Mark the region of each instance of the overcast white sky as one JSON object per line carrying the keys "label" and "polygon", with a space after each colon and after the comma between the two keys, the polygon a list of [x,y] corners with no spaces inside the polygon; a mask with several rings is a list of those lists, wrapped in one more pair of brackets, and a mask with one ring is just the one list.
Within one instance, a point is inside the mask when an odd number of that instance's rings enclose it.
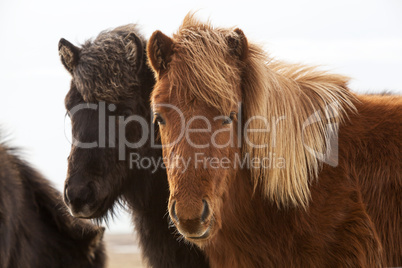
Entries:
{"label": "overcast white sky", "polygon": [[[326,69],[352,77],[351,89],[357,92],[379,92],[387,90],[398,94],[402,94],[402,0],[386,0],[290,1],[205,1],[201,2],[183,1],[119,1],[54,1],[0,0],[0,124],[3,134],[8,133],[12,144],[22,148],[26,158],[34,165],[62,191],[70,145],[64,134],[65,122],[64,97],[69,88],[70,76],[60,63],[56,46],[61,36],[76,44],[82,43],[88,38],[96,36],[102,30],[133,22],[141,25],[144,34],[147,38],[157,29],[169,35],[175,32],[187,12],[198,9],[199,18],[210,18],[215,26],[237,26],[243,30],[250,41],[261,43],[275,57],[293,62],[324,65]],[[127,215],[123,215],[110,226],[111,232],[128,232],[132,230]]]}

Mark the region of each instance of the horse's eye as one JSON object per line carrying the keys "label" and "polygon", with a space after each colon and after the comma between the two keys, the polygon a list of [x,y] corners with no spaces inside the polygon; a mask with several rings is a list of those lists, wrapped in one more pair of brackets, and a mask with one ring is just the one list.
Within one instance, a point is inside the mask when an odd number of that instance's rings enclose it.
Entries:
{"label": "horse's eye", "polygon": [[158,113],[154,113],[154,122],[156,122],[160,125],[165,125],[166,123],[162,116]]}
{"label": "horse's eye", "polygon": [[132,114],[133,116],[133,111],[131,109],[127,108],[128,109],[124,109],[122,112],[122,116],[127,117],[131,116]]}
{"label": "horse's eye", "polygon": [[224,120],[222,124],[224,125],[231,124],[234,119],[235,114],[236,114],[235,112],[231,112],[229,117],[228,117]]}

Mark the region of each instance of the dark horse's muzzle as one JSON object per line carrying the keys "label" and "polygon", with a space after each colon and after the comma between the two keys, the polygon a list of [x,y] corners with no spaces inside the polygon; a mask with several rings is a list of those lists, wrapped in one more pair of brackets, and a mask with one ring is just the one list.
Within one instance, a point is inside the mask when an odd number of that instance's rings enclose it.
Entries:
{"label": "dark horse's muzzle", "polygon": [[85,218],[91,217],[94,211],[95,203],[95,190],[92,183],[85,180],[79,175],[73,175],[67,179],[65,184],[64,191],[64,200],[66,204],[69,208],[72,215],[76,217],[80,217]]}

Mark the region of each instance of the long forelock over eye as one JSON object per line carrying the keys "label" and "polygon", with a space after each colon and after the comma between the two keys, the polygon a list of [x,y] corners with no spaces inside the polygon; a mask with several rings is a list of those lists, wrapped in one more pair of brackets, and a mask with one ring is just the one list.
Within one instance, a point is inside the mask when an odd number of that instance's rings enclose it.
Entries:
{"label": "long forelock over eye", "polygon": [[195,99],[203,101],[208,105],[217,109],[223,113],[227,113],[239,100],[240,95],[241,71],[234,61],[230,56],[225,36],[226,31],[209,31],[208,27],[204,30],[196,29],[193,31],[190,29],[182,29],[174,36],[175,40],[175,53],[171,62],[168,77],[172,90],[177,90],[177,94],[187,101],[188,103]]}

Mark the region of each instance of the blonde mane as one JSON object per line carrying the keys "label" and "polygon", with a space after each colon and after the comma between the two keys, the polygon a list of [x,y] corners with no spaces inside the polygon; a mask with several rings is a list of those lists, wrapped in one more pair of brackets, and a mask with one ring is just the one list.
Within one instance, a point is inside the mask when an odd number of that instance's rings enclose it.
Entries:
{"label": "blonde mane", "polygon": [[[242,153],[250,157],[262,159],[269,156],[282,157],[285,161],[285,168],[250,168],[251,177],[254,183],[255,190],[261,190],[268,199],[283,207],[294,206],[306,207],[310,199],[309,183],[318,176],[323,160],[319,156],[328,150],[331,136],[337,132],[338,125],[346,115],[346,111],[355,109],[353,104],[354,96],[347,88],[348,78],[343,76],[320,71],[313,67],[285,63],[273,60],[257,45],[249,43],[246,59],[242,60],[234,59],[230,54],[227,37],[231,35],[236,36],[233,29],[214,28],[208,23],[202,23],[195,19],[193,14],[188,14],[174,38],[174,53],[170,65],[171,71],[167,73],[171,85],[185,101],[195,99],[203,101],[225,113],[235,103],[238,96],[242,99],[243,122],[257,116],[265,117],[272,125],[271,120],[275,120],[275,132],[256,132],[248,133],[248,140],[255,145],[265,145],[258,148],[247,143],[243,137]],[[266,124],[261,120],[252,120],[248,129],[267,129]],[[236,85],[240,85],[241,92],[237,92]]]}
{"label": "blonde mane", "polygon": [[[346,111],[355,111],[353,101],[355,97],[347,88],[348,78],[340,75],[330,74],[312,67],[295,64],[288,64],[273,60],[267,62],[268,58],[260,47],[250,44],[243,80],[243,106],[245,121],[255,116],[263,116],[275,126],[275,130],[266,135],[262,132],[255,132],[248,136],[253,144],[264,144],[269,146],[262,148],[256,148],[244,142],[243,147],[243,153],[247,153],[252,157],[282,157],[285,161],[285,168],[268,168],[251,169],[251,174],[255,187],[260,186],[266,197],[275,202],[280,206],[299,206],[306,207],[310,199],[309,183],[318,176],[323,161],[329,161],[336,165],[337,159],[320,159],[321,154],[331,155],[330,140],[337,133],[339,124],[347,116]],[[264,128],[264,122],[254,120],[248,128],[257,129]]]}

